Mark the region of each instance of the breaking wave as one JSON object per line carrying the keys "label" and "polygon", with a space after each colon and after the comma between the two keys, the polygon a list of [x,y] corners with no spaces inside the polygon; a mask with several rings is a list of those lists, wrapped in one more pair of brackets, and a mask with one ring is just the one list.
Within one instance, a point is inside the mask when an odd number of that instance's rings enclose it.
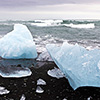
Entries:
{"label": "breaking wave", "polygon": [[65,26],[73,28],[95,28],[95,24],[94,23],[84,24],[76,24],[70,23],[72,24],[62,24]]}
{"label": "breaking wave", "polygon": [[70,22],[63,20],[34,20],[34,22],[30,24],[33,26],[42,27],[58,26],[64,26],[74,28],[95,28],[95,24],[90,22],[89,24],[89,22],[85,22],[81,21],[80,22],[78,21],[74,22],[76,21],[68,21]]}
{"label": "breaking wave", "polygon": [[31,25],[42,27],[51,26],[57,26],[62,25],[60,24],[64,21],[62,20],[34,20],[34,23],[31,23]]}

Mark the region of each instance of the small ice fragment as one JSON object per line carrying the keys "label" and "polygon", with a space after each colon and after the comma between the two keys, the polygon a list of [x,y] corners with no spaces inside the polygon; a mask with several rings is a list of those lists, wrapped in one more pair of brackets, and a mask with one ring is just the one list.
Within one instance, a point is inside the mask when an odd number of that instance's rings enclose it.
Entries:
{"label": "small ice fragment", "polygon": [[8,94],[9,92],[11,92],[6,89],[4,88],[6,87],[1,87],[0,85],[0,95],[7,94]]}
{"label": "small ice fragment", "polygon": [[38,57],[37,60],[40,61],[53,61],[51,57],[47,51],[42,52]]}
{"label": "small ice fragment", "polygon": [[45,91],[39,86],[37,86],[36,93],[43,93]]}
{"label": "small ice fragment", "polygon": [[32,74],[31,70],[29,68],[15,67],[8,66],[6,67],[0,67],[0,76],[1,76],[5,78],[10,78],[8,77],[13,78],[17,78],[29,76]]}
{"label": "small ice fragment", "polygon": [[25,95],[23,94],[20,100],[25,100]]}
{"label": "small ice fragment", "polygon": [[37,81],[37,85],[46,85],[46,82],[42,79],[38,79]]}
{"label": "small ice fragment", "polygon": [[91,100],[92,97],[91,96],[87,98],[87,100]]}
{"label": "small ice fragment", "polygon": [[65,97],[63,100],[67,100]]}
{"label": "small ice fragment", "polygon": [[47,74],[52,77],[54,77],[58,79],[65,77],[64,76],[64,75],[61,71],[61,70],[55,67],[53,68],[55,69],[49,70],[48,70]]}

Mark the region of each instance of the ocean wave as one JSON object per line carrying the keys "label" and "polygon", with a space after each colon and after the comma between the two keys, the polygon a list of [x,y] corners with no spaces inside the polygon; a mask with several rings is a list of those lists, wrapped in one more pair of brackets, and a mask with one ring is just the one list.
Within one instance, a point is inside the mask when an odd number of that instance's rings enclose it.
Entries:
{"label": "ocean wave", "polygon": [[31,23],[31,25],[41,27],[54,26],[59,26],[57,24],[47,23]]}
{"label": "ocean wave", "polygon": [[91,28],[95,28],[95,24],[94,23],[84,24],[75,24],[71,23],[69,24],[62,24],[65,26],[73,28],[81,28],[79,29],[84,28],[88,28],[86,29]]}
{"label": "ocean wave", "polygon": [[14,23],[0,23],[1,27],[2,25],[5,26],[10,26],[16,24]]}
{"label": "ocean wave", "polygon": [[62,25],[60,24],[64,21],[62,20],[34,20],[34,23],[31,23],[31,25],[42,27],[53,26],[57,26]]}
{"label": "ocean wave", "polygon": [[64,21],[62,20],[34,20],[34,22],[45,23],[62,23]]}
{"label": "ocean wave", "polygon": [[68,40],[57,38],[58,37],[54,37],[51,35],[40,36],[34,35],[34,39],[36,46],[38,54],[39,53],[41,53],[47,50],[46,49],[46,47],[45,49],[46,44],[52,43],[51,44],[53,43],[58,45],[59,46],[64,42]]}

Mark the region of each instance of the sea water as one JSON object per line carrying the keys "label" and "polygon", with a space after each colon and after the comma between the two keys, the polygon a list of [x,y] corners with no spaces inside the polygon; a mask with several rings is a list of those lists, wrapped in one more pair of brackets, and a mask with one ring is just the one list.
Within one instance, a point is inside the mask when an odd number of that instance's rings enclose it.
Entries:
{"label": "sea water", "polygon": [[15,24],[22,24],[26,25],[32,34],[33,37],[36,44],[37,50],[39,52],[45,51],[45,45],[49,43],[49,44],[52,43],[60,45],[61,44],[65,41],[69,41],[68,42],[73,44],[77,43],[83,46],[88,47],[94,47],[98,46],[99,48],[100,44],[100,20],[39,20],[23,21],[16,21],[8,20],[6,21],[0,21],[0,38],[1,38],[9,32],[13,30],[14,23]]}

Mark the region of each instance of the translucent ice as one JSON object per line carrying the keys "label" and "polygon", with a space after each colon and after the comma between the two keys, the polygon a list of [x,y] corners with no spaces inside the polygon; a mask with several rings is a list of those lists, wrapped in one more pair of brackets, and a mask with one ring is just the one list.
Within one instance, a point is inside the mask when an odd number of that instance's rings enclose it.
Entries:
{"label": "translucent ice", "polygon": [[8,94],[9,92],[11,92],[6,89],[4,88],[6,87],[1,87],[0,85],[0,95],[7,94]]}
{"label": "translucent ice", "polygon": [[8,77],[13,78],[17,78],[29,76],[32,74],[31,70],[28,68],[21,67],[17,67],[11,66],[13,67],[9,66],[5,66],[7,67],[2,66],[2,68],[0,65],[0,76],[1,76],[5,78],[10,78]]}
{"label": "translucent ice", "polygon": [[37,86],[36,93],[43,93],[45,91],[39,86]]}
{"label": "translucent ice", "polygon": [[25,100],[25,96],[24,93],[20,99],[21,100]]}
{"label": "translucent ice", "polygon": [[47,70],[49,71],[47,72],[49,76],[54,77],[58,79],[65,77],[64,76],[64,75],[61,71],[61,70],[55,67],[55,68],[51,70]]}
{"label": "translucent ice", "polygon": [[73,45],[69,44],[66,42],[60,47],[55,46],[57,45],[52,44],[48,44],[46,47],[52,58],[57,65],[65,75],[68,80],[70,84],[74,90],[78,88],[79,87],[87,86],[100,87],[100,51],[99,49],[87,50],[83,47],[78,45],[78,44]]}
{"label": "translucent ice", "polygon": [[38,79],[37,81],[37,85],[46,85],[46,82],[42,79]]}
{"label": "translucent ice", "polygon": [[14,30],[9,33],[2,38],[0,40],[0,56],[7,59],[16,59],[25,58],[27,59],[32,58],[36,58],[37,56],[37,54],[35,44],[33,40],[33,38],[30,32],[26,26],[24,25],[19,24],[15,24],[14,26]]}
{"label": "translucent ice", "polygon": [[37,60],[40,61],[53,61],[48,52],[46,51],[42,52],[38,57]]}

